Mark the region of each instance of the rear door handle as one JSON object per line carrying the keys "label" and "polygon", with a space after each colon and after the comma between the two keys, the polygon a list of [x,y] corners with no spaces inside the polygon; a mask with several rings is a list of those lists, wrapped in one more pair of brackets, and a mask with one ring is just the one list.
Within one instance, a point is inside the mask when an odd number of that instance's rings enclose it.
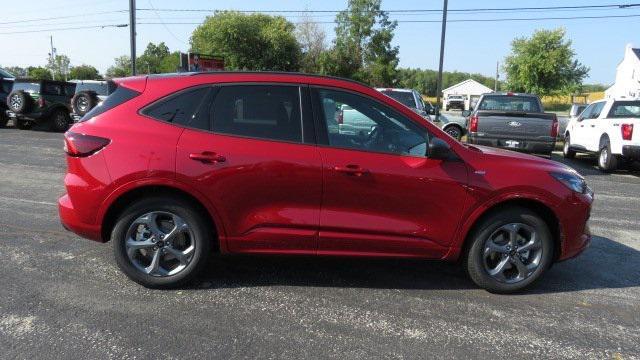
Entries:
{"label": "rear door handle", "polygon": [[196,161],[199,161],[206,164],[218,163],[225,162],[226,158],[213,152],[205,151],[206,152],[198,153],[193,153],[189,154],[189,158]]}
{"label": "rear door handle", "polygon": [[348,175],[357,176],[361,176],[369,173],[369,170],[361,168],[359,165],[349,164],[344,167],[336,166],[332,169],[336,171],[344,173]]}

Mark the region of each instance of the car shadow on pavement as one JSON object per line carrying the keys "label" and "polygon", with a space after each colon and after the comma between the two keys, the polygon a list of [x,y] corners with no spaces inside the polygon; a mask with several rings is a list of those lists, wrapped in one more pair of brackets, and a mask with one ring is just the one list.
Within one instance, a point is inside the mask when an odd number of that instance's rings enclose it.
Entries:
{"label": "car shadow on pavement", "polygon": [[[477,288],[466,276],[462,269],[456,264],[443,262],[414,259],[384,259],[309,257],[263,256],[223,256],[216,257],[195,287],[204,289],[269,286],[298,286],[321,287],[426,290],[456,290]],[[577,258],[555,264],[537,283],[519,294],[559,293],[594,289],[623,288],[640,286],[640,251],[604,237],[594,236],[591,246]]]}

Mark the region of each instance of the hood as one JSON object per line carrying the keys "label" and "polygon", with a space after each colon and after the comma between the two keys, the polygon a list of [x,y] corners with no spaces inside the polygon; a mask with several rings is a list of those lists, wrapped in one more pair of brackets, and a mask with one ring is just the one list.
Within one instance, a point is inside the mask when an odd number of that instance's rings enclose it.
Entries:
{"label": "hood", "polygon": [[539,167],[543,167],[549,170],[559,171],[562,170],[577,173],[573,168],[559,162],[524,153],[509,150],[478,145],[467,145],[468,148],[475,151],[480,152],[486,156],[499,158],[498,160],[514,161],[522,165],[526,165],[525,163]]}

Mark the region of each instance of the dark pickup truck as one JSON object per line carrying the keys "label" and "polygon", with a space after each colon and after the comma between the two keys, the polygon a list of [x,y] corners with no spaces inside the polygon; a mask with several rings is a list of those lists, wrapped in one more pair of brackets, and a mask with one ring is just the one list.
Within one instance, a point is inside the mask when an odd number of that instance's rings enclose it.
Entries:
{"label": "dark pickup truck", "polygon": [[468,142],[474,144],[505,148],[526,152],[550,155],[555,147],[555,143],[558,132],[558,121],[555,114],[543,112],[543,108],[539,98],[535,95],[510,93],[489,93],[481,96],[474,111],[465,113],[469,118],[469,125]]}

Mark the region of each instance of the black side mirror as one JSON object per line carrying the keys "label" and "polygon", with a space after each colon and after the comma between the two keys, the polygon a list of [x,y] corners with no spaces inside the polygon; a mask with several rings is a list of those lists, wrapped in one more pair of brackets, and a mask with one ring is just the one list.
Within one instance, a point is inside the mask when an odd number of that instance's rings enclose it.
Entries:
{"label": "black side mirror", "polygon": [[469,117],[471,115],[471,111],[469,110],[463,110],[462,112],[462,116],[465,117]]}
{"label": "black side mirror", "polygon": [[441,139],[434,136],[429,142],[428,151],[428,157],[432,159],[446,160],[451,158],[452,152],[450,147],[448,143]]}

